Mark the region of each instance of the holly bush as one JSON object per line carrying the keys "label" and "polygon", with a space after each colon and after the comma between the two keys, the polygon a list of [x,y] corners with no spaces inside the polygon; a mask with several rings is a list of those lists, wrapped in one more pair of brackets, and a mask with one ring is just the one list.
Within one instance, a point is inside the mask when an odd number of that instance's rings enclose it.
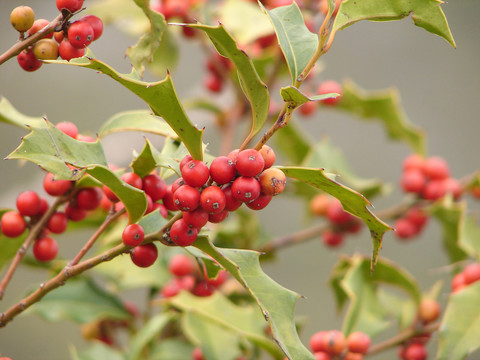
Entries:
{"label": "holly bush", "polygon": [[[365,21],[412,20],[416,26],[456,46],[440,2],[427,0],[226,1],[57,0],[53,20],[37,19],[33,8],[19,4],[11,11],[12,46],[0,56],[0,64],[17,61],[21,72],[95,72],[138,100],[138,109],[119,110],[83,134],[65,113],[61,121],[51,122],[47,116],[26,116],[29,97],[42,89],[25,89],[25,104],[13,105],[5,96],[0,99],[1,127],[15,126],[25,133],[19,145],[5,157],[35,164],[44,182],[36,190],[22,189],[11,207],[1,208],[0,261],[1,331],[7,332],[13,319],[35,314],[49,321],[69,321],[78,325],[86,346],[70,348],[71,359],[337,359],[352,360],[377,355],[383,358],[393,348],[401,360],[474,358],[480,344],[479,300],[480,296],[479,225],[474,213],[475,200],[480,197],[479,169],[456,177],[443,156],[427,154],[426,133],[407,118],[396,89],[368,90],[350,80],[330,80],[325,62],[340,30],[351,31]],[[326,251],[342,252],[333,267],[318,273],[296,274],[314,280],[328,273],[328,284],[342,320],[341,330],[314,323],[314,331],[305,335],[305,319],[294,312],[301,295],[279,283],[265,271],[286,249],[319,238]],[[402,196],[391,199],[392,186],[374,176],[365,179],[325,134],[308,127],[309,119],[337,113],[367,121],[377,121],[390,140],[410,151],[397,165],[401,173],[395,187]],[[398,263],[382,255],[382,245],[396,240],[408,248],[432,221],[442,230],[443,242],[428,250],[446,252],[438,280],[423,288],[407,264]],[[139,40],[125,51],[132,70],[125,73],[93,54],[103,41],[103,26],[111,24]],[[203,80],[189,98],[178,95],[175,84],[179,62],[192,66],[202,61]],[[5,296],[22,268],[31,268],[44,277],[38,285],[15,300]],[[143,144],[125,160],[106,155],[106,143],[117,136],[117,148],[131,147],[134,132],[144,134]],[[295,214],[304,218],[293,233],[276,233],[276,229],[295,222]],[[368,252],[344,246],[353,239],[371,244]],[[128,293],[147,293],[142,303],[129,301]],[[87,84],[73,84],[51,91],[68,91],[73,87],[89,89]],[[5,352],[0,342],[2,359],[15,359],[17,354]],[[89,107],[79,98],[74,112]],[[368,156],[374,163],[379,158],[378,150]],[[372,201],[387,205],[373,210]],[[358,138],[358,145],[376,139]],[[64,244],[78,236],[78,244]],[[271,210],[275,219],[264,220]]]}

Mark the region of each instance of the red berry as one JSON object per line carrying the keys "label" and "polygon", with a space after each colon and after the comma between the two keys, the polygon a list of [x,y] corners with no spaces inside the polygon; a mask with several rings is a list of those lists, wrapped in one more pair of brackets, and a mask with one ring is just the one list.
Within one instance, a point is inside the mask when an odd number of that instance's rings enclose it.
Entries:
{"label": "red berry", "polygon": [[405,348],[404,357],[405,360],[423,360],[427,359],[428,355],[427,351],[424,345],[420,343],[412,343]]}
{"label": "red berry", "polygon": [[56,128],[58,129],[67,135],[75,139],[77,138],[78,134],[78,129],[76,125],[71,122],[65,121],[57,124],[56,123]]}
{"label": "red berry", "polygon": [[[148,214],[152,212],[152,211],[157,208],[155,207],[153,202],[151,198],[148,194],[145,194],[147,201],[147,207],[145,211],[145,214]],[[160,205],[159,203],[158,205]]]}
{"label": "red berry", "polygon": [[237,157],[237,156],[240,151],[239,149],[234,149],[236,150],[233,150],[226,156],[232,160],[235,165]]}
{"label": "red berry", "polygon": [[74,21],[70,26],[68,30],[68,39],[71,45],[76,48],[81,49],[87,46],[93,41],[94,37],[94,31],[91,25],[87,22],[79,21]]}
{"label": "red berry", "polygon": [[82,221],[87,215],[87,210],[78,207],[71,202],[69,202],[65,208],[65,212],[70,220],[77,222]]}
{"label": "red berry", "polygon": [[243,203],[240,201],[234,198],[231,185],[229,185],[224,187],[223,186],[222,190],[224,193],[226,201],[225,210],[232,211],[234,211],[240,207]]}
{"label": "red berry", "polygon": [[178,209],[176,206],[173,198],[172,185],[168,185],[166,191],[165,195],[162,200],[163,204],[166,208],[168,210],[173,211],[177,211]]}
{"label": "red berry", "polygon": [[76,195],[76,205],[80,208],[87,210],[93,210],[97,208],[100,204],[102,199],[102,193],[100,189],[96,187],[90,187],[84,188],[79,190]]}
{"label": "red berry", "polygon": [[185,183],[182,177],[181,177],[176,180],[175,181],[172,185],[172,189],[171,190],[173,195],[181,186],[185,185]]}
{"label": "red berry", "polygon": [[333,223],[337,225],[344,225],[349,223],[355,219],[353,215],[345,211],[340,201],[334,198],[329,204],[326,213],[327,218]]}
{"label": "red berry", "polygon": [[307,101],[307,102],[303,104],[299,107],[299,111],[302,115],[306,117],[312,115],[315,111],[317,108],[317,104],[314,102],[316,101]]}
{"label": "red berry", "polygon": [[77,20],[86,22],[90,24],[94,32],[94,36],[93,41],[97,40],[102,34],[103,32],[103,24],[102,20],[98,17],[94,15],[86,15]]}
{"label": "red berry", "polygon": [[1,219],[0,224],[1,231],[5,236],[14,238],[20,236],[24,232],[26,228],[26,224],[25,220],[21,214],[15,211],[8,211],[3,214]]}
{"label": "red berry", "polygon": [[34,56],[33,50],[25,50],[18,54],[17,57],[17,61],[21,68],[26,71],[31,72],[38,70],[42,65],[43,63]]}
{"label": "red berry", "polygon": [[424,199],[434,201],[439,199],[446,195],[447,189],[445,180],[431,180],[429,181],[428,181],[424,188],[422,192],[422,196]]}
{"label": "red berry", "polygon": [[327,353],[323,352],[316,352],[313,354],[316,360],[331,360],[331,358]]}
{"label": "red berry", "polygon": [[409,209],[405,215],[405,218],[409,220],[412,223],[418,228],[421,229],[424,227],[428,220],[428,216],[423,209],[417,206],[418,207],[413,207]]}
{"label": "red berry", "polygon": [[325,245],[329,246],[330,247],[337,247],[343,244],[344,236],[342,232],[338,232],[329,230],[325,230],[322,234],[322,239]]}
{"label": "red berry", "polygon": [[167,186],[164,180],[155,174],[149,174],[143,178],[143,189],[147,195],[149,195],[154,202],[155,202],[161,199],[165,196]]}
{"label": "red berry", "polygon": [[322,100],[321,102],[326,105],[336,105],[340,100],[342,96],[343,91],[341,86],[338,82],[329,80],[331,81],[325,81],[320,84],[317,89],[317,93],[321,95],[323,94],[332,93],[337,93],[341,95],[339,97]]}
{"label": "red berry", "polygon": [[206,297],[212,295],[215,289],[215,288],[207,284],[207,282],[203,281],[198,283],[197,283],[192,291],[193,294],[199,297]]}
{"label": "red berry", "polygon": [[196,228],[189,227],[187,223],[182,219],[178,219],[180,220],[175,221],[171,227],[170,232],[170,237],[173,242],[178,245],[183,247],[188,246],[194,243],[197,237],[198,233],[198,229]]}
{"label": "red berry", "polygon": [[454,199],[454,200],[458,200],[461,196],[463,192],[462,186],[458,180],[451,178],[447,178],[443,180],[446,191],[446,193],[451,193]]}
{"label": "red berry", "polygon": [[56,5],[58,10],[61,11],[62,9],[66,9],[72,13],[73,13],[81,9],[83,5],[84,0],[56,0]]}
{"label": "red berry", "polygon": [[400,179],[400,185],[405,192],[420,194],[423,191],[426,184],[426,178],[422,171],[417,170],[413,169],[407,171],[403,173]]}
{"label": "red berry", "polygon": [[86,51],[84,47],[80,49],[74,47],[68,40],[69,39],[64,39],[64,40],[60,42],[58,50],[59,54],[59,56],[63,59],[67,61],[69,61],[74,58],[78,58],[84,56]]}
{"label": "red berry", "polygon": [[24,216],[28,216],[32,217],[40,213],[41,209],[41,200],[37,193],[33,191],[26,191],[19,194],[16,200],[16,206],[20,214]]}
{"label": "red berry", "polygon": [[452,292],[456,292],[459,290],[463,289],[467,285],[465,277],[465,275],[462,271],[454,276],[451,282],[451,284]]}
{"label": "red berry", "polygon": [[260,184],[261,188],[261,192],[266,195],[276,196],[284,191],[286,183],[286,177],[285,173],[281,170],[277,168],[270,168],[265,170],[260,174],[259,179]]}
{"label": "red berry", "polygon": [[210,170],[209,168],[211,178],[218,184],[220,185],[228,183],[234,180],[236,175],[236,169],[235,165],[232,160],[228,157],[224,156],[220,156],[215,158],[210,165]]}
{"label": "red berry", "polygon": [[349,351],[355,353],[366,354],[370,346],[371,342],[371,340],[369,336],[363,332],[353,332],[348,336],[347,340],[347,344]]}
{"label": "red berry", "polygon": [[203,190],[200,196],[200,205],[207,213],[211,214],[218,213],[224,210],[226,204],[226,200],[225,195],[219,187],[215,186],[209,186]]}
{"label": "red berry", "polygon": [[128,184],[138,189],[142,189],[143,183],[143,182],[139,175],[138,175],[134,173],[130,172],[128,173],[124,173],[120,178]]}
{"label": "red berry", "polygon": [[[48,25],[49,25],[50,22],[46,19],[36,19],[33,24],[28,31],[27,34],[30,36],[40,31]],[[53,36],[53,32],[43,36],[42,38],[52,38]]]}
{"label": "red berry", "polygon": [[192,211],[196,209],[199,205],[200,201],[200,192],[195,188],[191,186],[187,185],[183,185],[176,190],[173,195],[173,199],[176,206],[178,210],[185,211]]}
{"label": "red berry", "polygon": [[60,212],[58,211],[53,214],[52,215],[48,221],[47,226],[49,230],[53,233],[58,234],[62,233],[67,229],[68,223],[68,217],[64,212]]}
{"label": "red berry", "polygon": [[168,268],[171,274],[176,275],[174,276],[180,277],[192,274],[195,269],[195,265],[190,256],[181,253],[175,255],[169,260],[168,264]]}
{"label": "red berry", "polygon": [[416,170],[421,172],[424,173],[425,163],[425,158],[422,156],[418,154],[411,154],[404,159],[402,165],[403,171],[406,172],[412,170]]}
{"label": "red berry", "polygon": [[201,348],[202,347],[195,347],[193,351],[192,352],[192,360],[205,360],[205,358],[203,356],[203,352]]}
{"label": "red berry", "polygon": [[268,169],[269,168],[274,164],[276,159],[276,155],[272,148],[267,145],[263,145],[261,149],[259,151],[261,155],[264,159],[265,165],[264,164],[264,169]]}
{"label": "red berry", "polygon": [[158,256],[158,251],[156,246],[152,243],[147,243],[149,244],[139,245],[134,247],[130,253],[131,261],[136,265],[140,267],[145,268],[153,265]]}
{"label": "red berry", "polygon": [[432,299],[426,298],[421,301],[419,306],[418,313],[419,319],[425,323],[429,323],[434,321],[439,317],[441,310],[439,303],[436,300]]}
{"label": "red berry", "polygon": [[325,348],[325,352],[326,352],[332,355],[340,355],[344,350],[346,345],[346,341],[344,336],[343,333],[337,330],[330,330],[332,331],[328,331],[325,337],[325,342],[324,344]]}
{"label": "red berry", "polygon": [[248,208],[252,209],[253,210],[261,210],[265,208],[270,202],[272,200],[272,196],[270,195],[260,194],[258,198],[246,204]]}
{"label": "red berry", "polygon": [[428,158],[425,160],[424,171],[425,175],[431,179],[435,179],[440,180],[448,178],[450,174],[449,168],[447,163],[444,158],[434,156]]}
{"label": "red berry", "polygon": [[214,73],[208,73],[204,81],[204,84],[206,88],[212,92],[217,93],[221,92],[223,88],[224,83],[222,77]]}
{"label": "red berry", "polygon": [[192,157],[190,154],[186,154],[180,163],[179,167],[180,169],[181,170],[185,164],[194,159]]}
{"label": "red berry", "polygon": [[241,151],[237,154],[235,166],[240,175],[251,177],[258,175],[264,169],[265,163],[264,159],[258,151],[254,149],[248,149]]}
{"label": "red berry", "polygon": [[413,237],[418,234],[419,230],[419,227],[418,227],[411,221],[407,218],[400,218],[398,219],[397,219],[394,225],[395,231],[396,231],[396,235],[401,239],[409,239]]}
{"label": "red berry", "polygon": [[225,220],[228,215],[229,212],[226,210],[221,211],[223,212],[209,214],[209,218],[208,221],[212,223],[220,223],[224,220]]}
{"label": "red berry", "polygon": [[182,289],[180,287],[178,281],[175,281],[178,279],[172,279],[164,285],[161,290],[161,295],[165,298],[170,298],[177,295]]}
{"label": "red berry", "polygon": [[41,209],[39,213],[39,215],[44,215],[48,209],[49,207],[49,205],[47,201],[42,197],[40,198],[41,202]]}
{"label": "red berry", "polygon": [[470,284],[480,280],[480,263],[475,263],[467,265],[464,269],[463,273],[465,281],[465,284]]}
{"label": "red berry", "polygon": [[138,224],[130,224],[125,227],[125,228],[122,233],[122,240],[125,245],[130,246],[137,246],[141,244],[143,242],[145,233],[144,234],[144,230],[142,226]]}
{"label": "red berry", "polygon": [[108,200],[114,203],[119,201],[119,199],[112,190],[105,185],[103,185],[102,189],[104,194]]}
{"label": "red berry", "polygon": [[157,203],[154,204],[156,204],[158,209],[160,213],[164,218],[168,218],[168,210],[165,205]]}
{"label": "red berry", "polygon": [[239,201],[247,203],[256,199],[260,195],[261,189],[260,184],[255,178],[251,177],[239,176],[241,177],[236,178],[232,185],[232,193],[234,198]]}
{"label": "red berry", "polygon": [[200,187],[204,185],[208,179],[210,174],[209,175],[209,170],[206,164],[201,161],[197,160],[191,160],[182,167],[181,172],[183,179],[185,183],[193,187]]}
{"label": "red berry", "polygon": [[209,218],[209,215],[201,206],[193,211],[185,212],[183,214],[183,218],[185,222],[186,222],[188,226],[200,229],[207,223]]}
{"label": "red berry", "polygon": [[226,270],[220,269],[215,278],[210,278],[206,277],[205,281],[206,281],[208,285],[214,287],[214,288],[218,288],[226,281],[228,277],[228,273]]}
{"label": "red berry", "polygon": [[58,246],[57,242],[53,239],[47,236],[35,240],[33,247],[33,254],[35,258],[39,261],[43,262],[47,262],[53,260],[56,256],[58,252]]}

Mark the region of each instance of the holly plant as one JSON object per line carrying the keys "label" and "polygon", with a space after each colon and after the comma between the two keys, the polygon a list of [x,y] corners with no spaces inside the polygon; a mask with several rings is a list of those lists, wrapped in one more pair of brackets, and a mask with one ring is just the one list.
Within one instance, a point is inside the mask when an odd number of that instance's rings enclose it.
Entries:
{"label": "holly plant", "polygon": [[[12,46],[0,56],[0,63],[17,60],[21,71],[41,71],[44,66],[75,72],[95,72],[144,102],[144,108],[118,112],[89,133],[81,134],[68,117],[54,124],[45,116],[27,116],[28,102],[15,107],[5,98],[0,98],[1,127],[16,126],[25,131],[19,146],[4,157],[34,163],[43,178],[43,189],[23,191],[17,195],[15,207],[0,209],[0,301],[21,267],[32,267],[44,274],[45,280],[11,303],[0,302],[0,332],[7,332],[12,319],[35,314],[51,321],[70,321],[78,325],[89,346],[71,349],[71,359],[274,360],[360,360],[396,347],[402,360],[462,360],[480,348],[480,226],[467,205],[480,196],[479,170],[454,178],[444,157],[427,154],[424,132],[408,120],[395,90],[368,91],[353,82],[328,79],[328,70],[317,65],[334,45],[336,33],[363,21],[408,21],[456,47],[439,0],[215,0],[57,0],[53,20],[37,19],[32,8],[18,4],[10,13]],[[280,251],[311,239],[321,239],[328,251],[363,233],[371,244],[370,254],[344,253],[330,272],[329,286],[344,320],[341,329],[328,329],[319,324],[314,334],[302,334],[302,320],[294,315],[299,294],[279,284],[261,268]],[[306,135],[301,121],[325,110],[380,122],[389,137],[412,151],[398,166],[403,169],[398,184],[403,194],[399,202],[373,212],[370,200],[389,194],[383,181],[356,176],[340,149],[319,134]],[[382,256],[382,243],[386,234],[408,245],[432,220],[441,224],[452,285],[433,284],[423,290],[408,269]],[[180,61],[178,47],[185,42],[197,44],[198,57],[205,57],[203,91],[190,99],[179,98],[174,83],[176,63]],[[304,203],[306,228],[278,237],[270,235],[259,220],[259,212],[268,213],[281,196]],[[132,71],[124,74],[93,54],[96,46],[101,46],[104,22],[138,37],[138,42],[126,50]],[[104,138],[132,132],[145,134],[143,149],[134,152],[123,168],[105,157]],[[89,234],[70,256],[64,250],[64,234]],[[126,301],[125,292],[148,290],[146,305]],[[194,109],[212,120],[202,129],[191,116]],[[437,296],[447,287],[448,299],[442,306]],[[14,353],[0,353],[1,359],[18,359]],[[206,133],[217,134],[209,144],[203,140]],[[303,344],[299,334],[310,340]],[[285,214],[280,221],[291,221]]]}

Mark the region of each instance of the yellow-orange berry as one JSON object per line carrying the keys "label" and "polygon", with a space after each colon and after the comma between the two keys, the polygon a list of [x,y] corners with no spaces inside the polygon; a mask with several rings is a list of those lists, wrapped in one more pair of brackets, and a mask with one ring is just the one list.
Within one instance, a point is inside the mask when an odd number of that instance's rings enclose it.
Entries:
{"label": "yellow-orange berry", "polygon": [[32,8],[28,6],[18,6],[11,11],[10,18],[11,24],[17,31],[22,32],[26,31],[31,28],[34,22],[35,18],[35,14]]}

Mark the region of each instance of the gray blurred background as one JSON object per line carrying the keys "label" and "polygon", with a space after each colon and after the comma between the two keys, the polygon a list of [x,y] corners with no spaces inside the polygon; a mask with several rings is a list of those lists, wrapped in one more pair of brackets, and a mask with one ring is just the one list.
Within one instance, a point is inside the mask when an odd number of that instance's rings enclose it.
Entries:
{"label": "gray blurred background", "polygon": [[[443,40],[413,25],[411,19],[388,23],[359,23],[337,34],[333,47],[324,60],[325,70],[322,77],[339,80],[350,78],[366,89],[382,89],[393,85],[398,88],[408,117],[428,134],[428,155],[440,155],[449,162],[453,177],[461,177],[479,168],[478,156],[480,152],[478,110],[480,90],[480,42],[478,36],[480,32],[480,2],[476,0],[450,1],[443,6],[457,45],[455,50]],[[67,66],[44,65],[38,72],[24,73],[13,59],[0,67],[0,95],[6,97],[19,111],[32,116],[46,115],[54,123],[67,120],[74,122],[82,133],[93,134],[107,118],[122,110],[144,109],[145,105],[128,91],[107,77],[88,70]],[[318,239],[279,252],[276,262],[265,264],[264,270],[282,285],[298,292],[307,298],[298,302],[297,315],[308,318],[301,337],[306,343],[313,332],[341,327],[341,317],[335,311],[332,293],[325,285],[331,269],[341,253],[351,254],[355,252],[370,254],[371,246],[368,234],[364,231],[357,239],[347,239],[346,246],[334,251],[326,249]],[[381,125],[374,122],[365,123],[344,115],[323,111],[303,123],[318,139],[327,134],[335,145],[342,148],[353,169],[362,177],[380,178],[396,186],[401,172],[401,160],[411,152],[405,145],[388,141]],[[62,360],[69,358],[68,350],[70,343],[81,348],[85,346],[77,327],[70,323],[48,323],[35,316],[20,316],[0,332],[0,353],[15,360],[37,359]],[[422,238],[407,244],[400,244],[392,233],[386,234],[381,255],[400,263],[413,273],[424,291],[440,278],[448,279],[442,266],[447,262],[441,246],[441,230],[432,220]],[[26,189],[41,190],[42,173],[32,164],[21,164],[17,161],[1,161],[0,207],[13,207],[18,193]],[[189,45],[181,49],[181,61],[173,76],[180,97],[191,96],[203,91],[203,60],[195,46]],[[283,199],[276,199],[276,204],[262,212],[262,218],[273,235],[289,234],[304,225],[302,204]],[[126,48],[136,42],[113,27],[106,27],[102,38],[91,46],[95,55],[122,72],[130,72],[130,64],[123,56]],[[0,4],[0,52],[4,51],[16,41],[16,34],[9,24],[9,13],[17,5],[29,5],[35,9],[37,18],[54,18],[56,11],[55,2],[51,0],[24,1],[2,0]],[[108,160],[121,165],[127,165],[133,149],[140,150],[143,144],[142,135],[108,136],[104,143]],[[1,311],[45,279],[46,274],[20,269],[8,289],[6,298],[0,305]],[[0,123],[0,153],[3,158],[18,146],[24,131]],[[395,190],[386,198],[373,201],[375,208],[380,210],[399,200],[401,194]],[[207,126],[204,142],[214,141],[216,135],[200,117],[196,123]],[[396,359],[395,351],[377,358]],[[447,283],[440,299],[444,302],[449,289]],[[85,5],[93,4],[95,0],[87,0]]]}

